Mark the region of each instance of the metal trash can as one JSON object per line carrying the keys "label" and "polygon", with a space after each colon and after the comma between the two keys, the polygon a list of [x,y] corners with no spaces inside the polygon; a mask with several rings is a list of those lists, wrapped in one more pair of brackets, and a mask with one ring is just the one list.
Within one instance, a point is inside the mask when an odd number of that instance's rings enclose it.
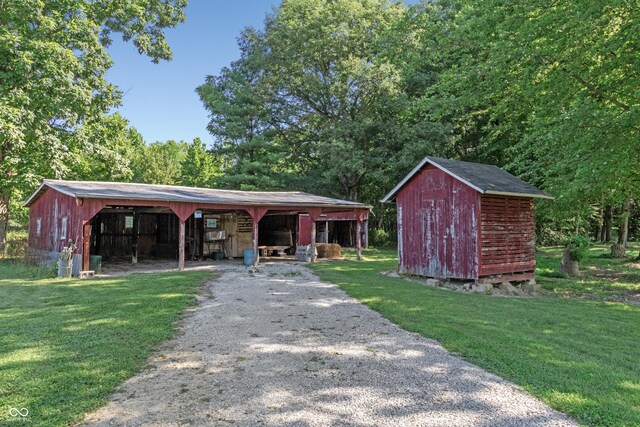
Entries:
{"label": "metal trash can", "polygon": [[98,255],[90,255],[89,260],[89,270],[93,270],[95,274],[99,274],[101,273],[102,261],[102,256]]}

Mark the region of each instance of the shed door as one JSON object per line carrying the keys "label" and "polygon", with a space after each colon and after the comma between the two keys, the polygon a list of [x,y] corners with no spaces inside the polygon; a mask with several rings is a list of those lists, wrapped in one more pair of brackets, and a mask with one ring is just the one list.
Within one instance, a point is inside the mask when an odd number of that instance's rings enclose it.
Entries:
{"label": "shed door", "polygon": [[441,278],[447,278],[448,251],[447,244],[447,203],[446,199],[435,199],[423,199],[421,213],[421,230],[422,234],[421,239],[422,243],[421,260],[421,265],[427,276],[431,276]]}

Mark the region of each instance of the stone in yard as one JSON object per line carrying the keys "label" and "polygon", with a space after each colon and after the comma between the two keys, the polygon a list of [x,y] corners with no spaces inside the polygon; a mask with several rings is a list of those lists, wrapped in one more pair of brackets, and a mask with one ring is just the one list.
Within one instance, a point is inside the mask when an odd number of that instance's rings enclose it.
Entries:
{"label": "stone in yard", "polygon": [[426,285],[429,286],[438,286],[440,282],[438,279],[435,279],[431,278],[426,280]]}
{"label": "stone in yard", "polygon": [[534,294],[538,293],[540,289],[540,285],[536,283],[535,279],[532,279],[527,282],[524,282],[521,286],[522,290],[529,294]]}
{"label": "stone in yard", "polygon": [[488,288],[493,288],[491,284],[482,283],[472,284],[471,290],[476,293],[480,293],[484,294],[491,293]]}
{"label": "stone in yard", "polygon": [[517,288],[514,287],[510,282],[506,281],[501,283],[500,282],[499,288],[501,292],[505,295],[517,295],[520,293]]}

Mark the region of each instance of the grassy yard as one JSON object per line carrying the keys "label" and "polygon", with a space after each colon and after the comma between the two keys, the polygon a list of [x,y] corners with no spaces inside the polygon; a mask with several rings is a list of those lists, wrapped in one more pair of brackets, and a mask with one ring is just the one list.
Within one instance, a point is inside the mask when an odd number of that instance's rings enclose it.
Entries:
{"label": "grassy yard", "polygon": [[[599,243],[591,248],[587,259],[581,263],[582,277],[568,279],[565,275],[558,273],[558,268],[562,254],[562,247],[552,247],[539,249],[537,259],[537,279],[543,289],[559,295],[584,297],[588,298],[621,301],[628,300],[632,302],[640,303],[640,262],[630,259],[614,259],[609,256],[609,245]],[[635,258],[638,254],[640,243],[630,243],[627,254]]]}
{"label": "grassy yard", "polygon": [[[588,276],[579,280],[555,277],[550,271],[559,265],[560,249],[541,250],[540,259],[541,279],[550,296],[535,298],[499,297],[476,294],[469,294],[428,287],[404,279],[385,276],[380,272],[397,269],[396,253],[389,250],[368,250],[363,261],[329,262],[316,264],[312,268],[323,279],[337,284],[348,293],[403,328],[437,340],[451,351],[480,366],[520,385],[556,409],[571,415],[585,425],[616,426],[640,425],[640,306],[597,300],[568,297],[559,298],[554,295],[570,296],[580,294],[584,287],[589,287],[587,293],[616,293],[637,289],[634,280],[620,281]],[[637,275],[640,270],[632,265],[600,257],[603,248],[596,248],[586,266],[602,267]]]}
{"label": "grassy yard", "polygon": [[[115,387],[142,367],[150,352],[162,341],[170,337],[175,332],[175,322],[186,307],[195,303],[195,296],[201,284],[212,273],[199,271],[182,273],[144,274],[108,279],[83,280],[46,278],[47,271],[6,261],[0,261],[0,425],[66,426],[80,419],[85,412],[103,404]],[[29,416],[25,419],[9,416],[10,407],[29,409]]]}

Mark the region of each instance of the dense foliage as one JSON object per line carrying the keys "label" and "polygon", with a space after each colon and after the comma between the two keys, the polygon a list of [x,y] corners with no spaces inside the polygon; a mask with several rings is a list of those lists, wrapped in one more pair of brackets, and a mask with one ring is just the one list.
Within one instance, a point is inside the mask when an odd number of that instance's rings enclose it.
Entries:
{"label": "dense foliage", "polygon": [[29,0],[1,2],[0,7],[0,250],[4,249],[11,199],[33,188],[42,177],[126,178],[129,173],[126,163],[127,149],[123,145],[126,128],[121,117],[108,115],[111,108],[119,105],[120,91],[106,80],[106,73],[112,62],[107,50],[113,34],[120,33],[125,41],[131,41],[141,54],[147,55],[155,62],[172,58],[162,29],[173,27],[185,20],[183,10],[187,0],[132,0],[124,2],[119,0]]}
{"label": "dense foliage", "polygon": [[408,7],[382,0],[286,0],[266,19],[264,29],[247,29],[238,40],[243,55],[217,76],[210,76],[198,90],[205,107],[211,114],[210,130],[216,142],[214,150],[223,160],[224,183],[238,188],[302,188],[375,204],[375,227],[392,229],[395,216],[376,202],[426,154],[497,164],[546,190],[557,200],[538,205],[539,235],[547,243],[562,243],[569,234],[590,232],[598,240],[610,240],[612,226],[626,243],[629,218],[635,217],[640,165],[638,74],[639,9],[627,1],[601,2],[596,0],[557,2],[475,0],[427,2]]}

